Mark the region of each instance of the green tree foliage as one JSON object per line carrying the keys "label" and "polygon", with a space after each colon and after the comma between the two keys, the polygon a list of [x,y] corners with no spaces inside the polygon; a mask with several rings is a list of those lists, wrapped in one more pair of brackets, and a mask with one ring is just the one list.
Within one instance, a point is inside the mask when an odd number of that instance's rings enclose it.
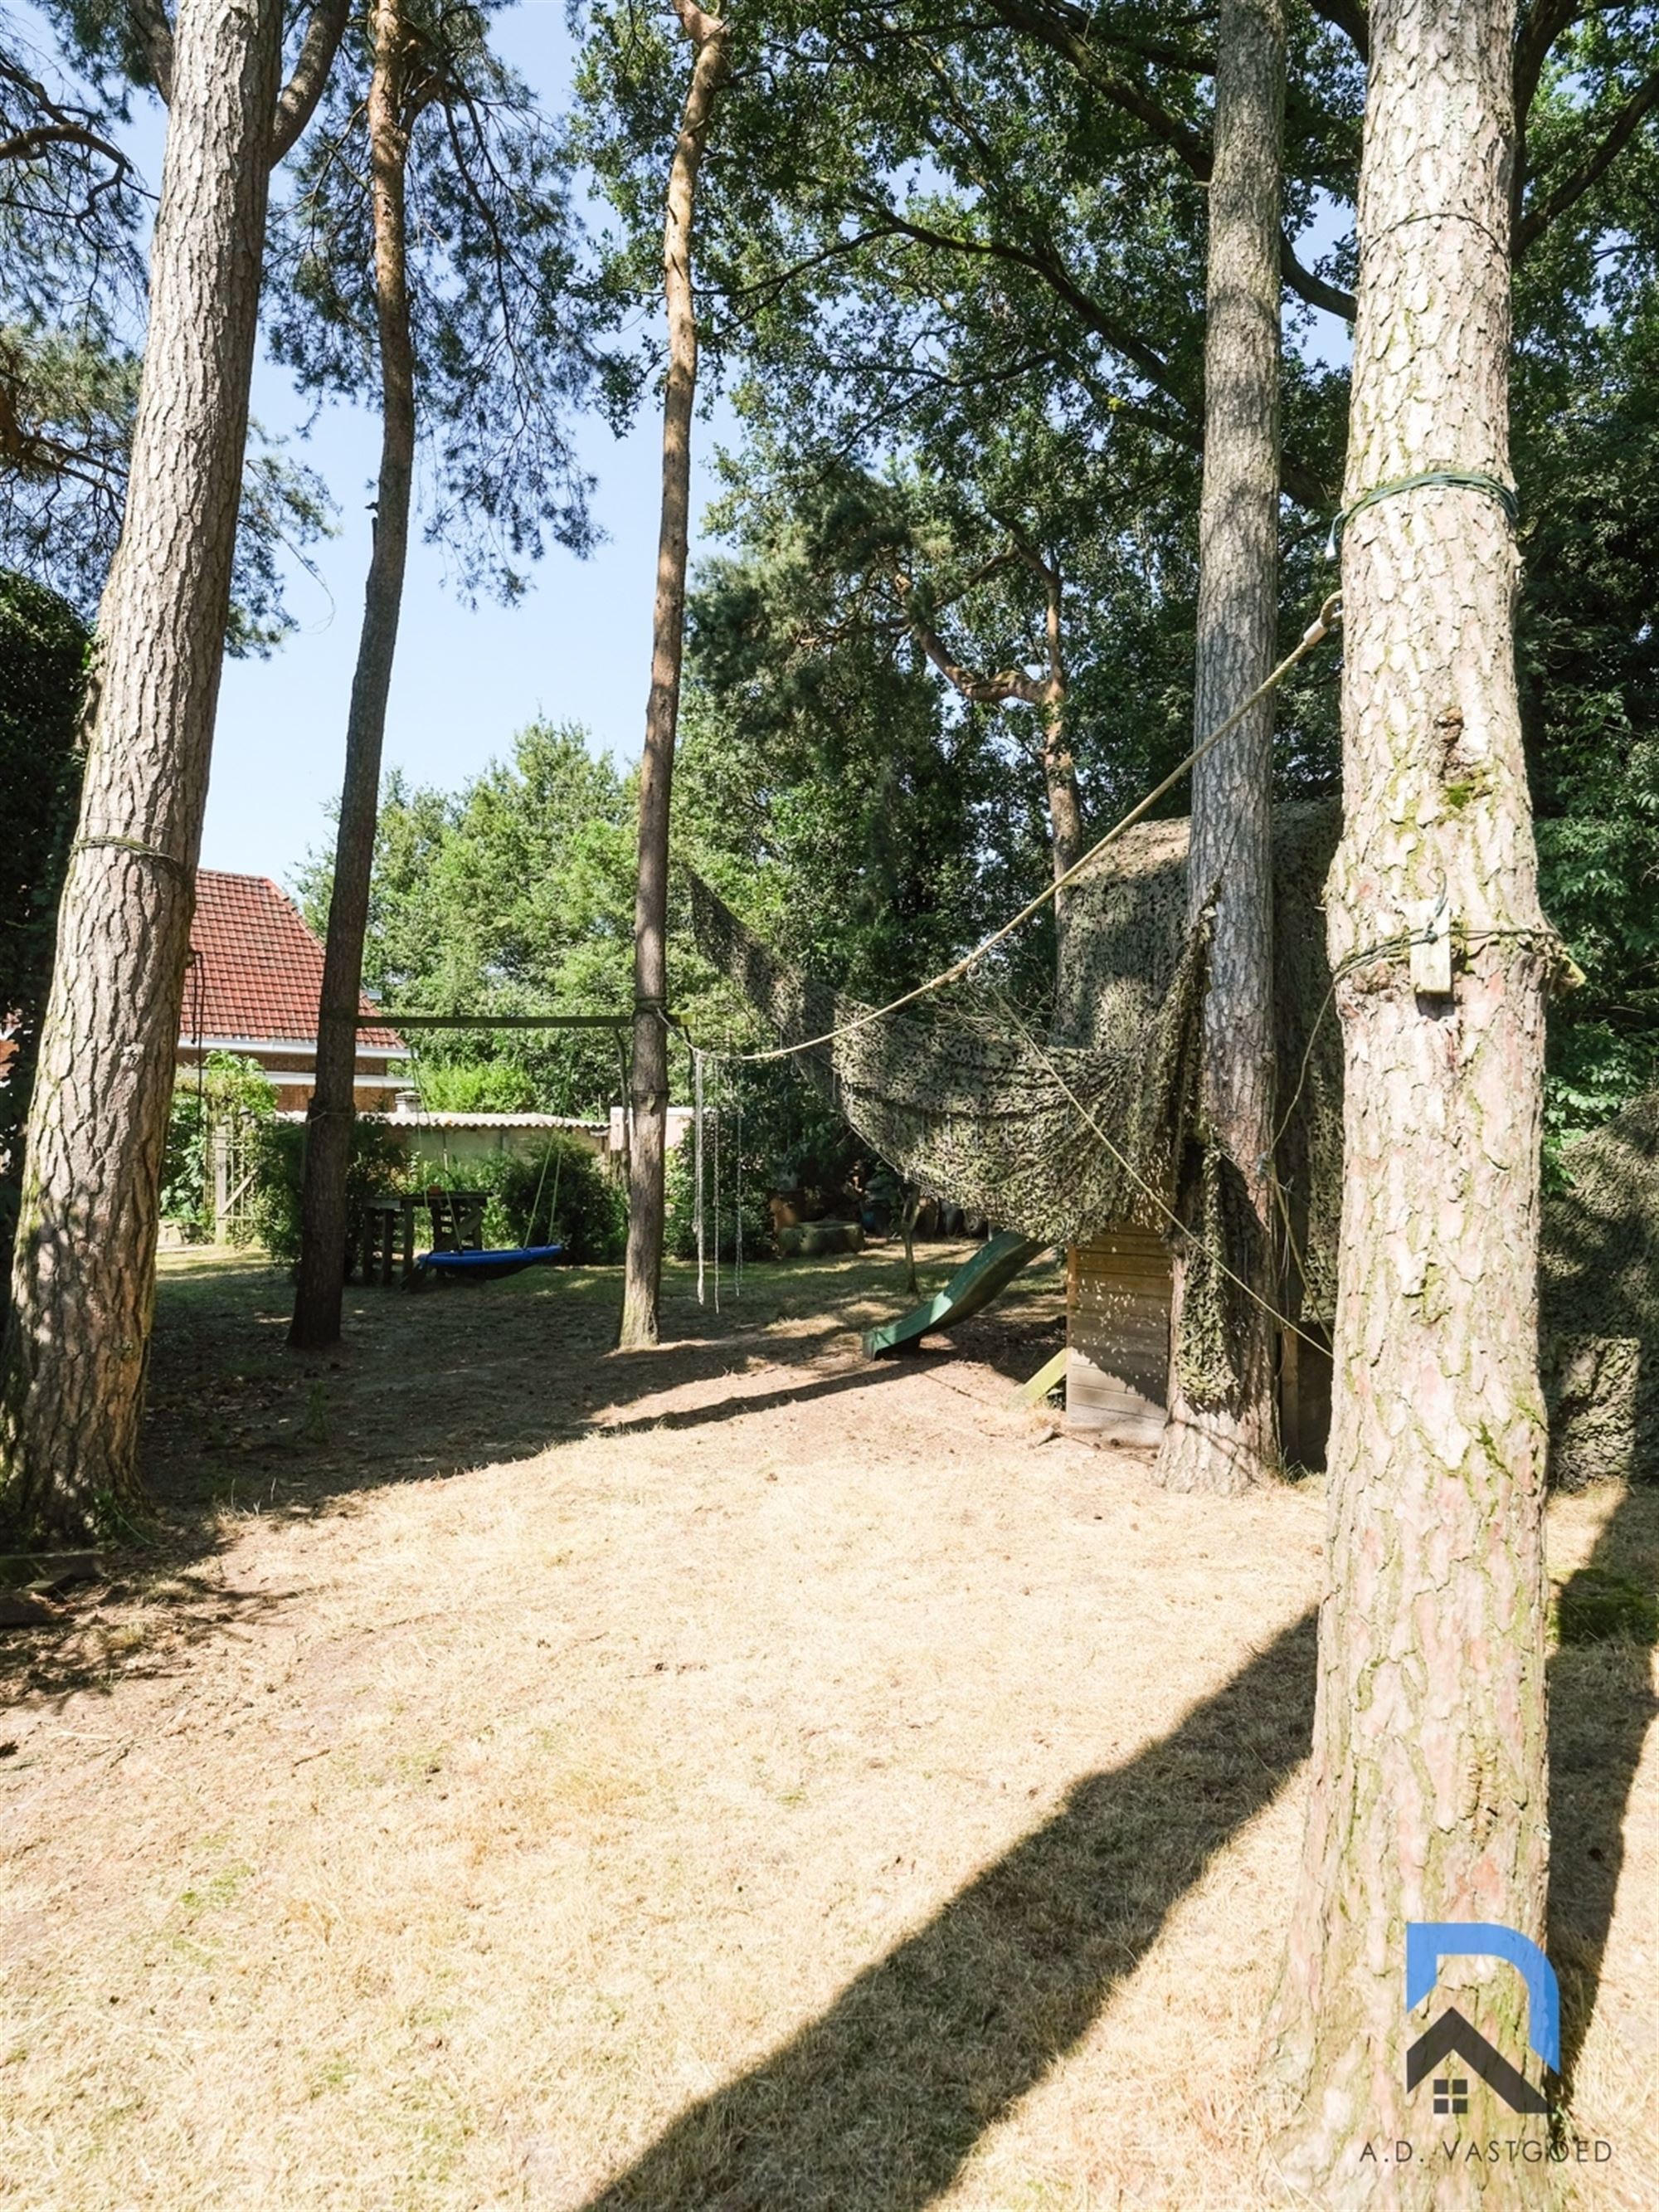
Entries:
{"label": "green tree foliage", "polygon": [[[975,726],[945,727],[935,686],[899,665],[884,641],[850,641],[843,651],[792,665],[782,653],[769,665],[763,639],[747,681],[737,678],[727,663],[721,689],[693,684],[684,703],[676,796],[677,848],[779,948],[852,992],[886,994],[965,947],[996,896],[985,861],[992,848],[1027,848],[1042,834],[1033,811],[1006,804],[994,750]],[[694,642],[694,663],[702,661],[702,631]]]}
{"label": "green tree foliage", "polygon": [[[858,622],[823,649],[795,626],[826,611],[816,582],[822,544],[787,524],[750,560],[713,564],[691,603],[691,678],[682,702],[673,848],[784,956],[856,995],[879,1001],[918,981],[982,938],[1047,864],[1040,787],[1010,786],[994,717],[956,714],[902,636]],[[870,1155],[787,1060],[741,1069],[747,1176],[757,1189],[805,1186],[822,1197],[875,1166]],[[738,1051],[774,1045],[750,1008],[700,957],[685,905],[676,897],[671,945],[672,1001],[700,1045]],[[1046,1000],[1053,973],[1050,940],[1038,930],[1018,950],[1018,988]],[[670,1172],[671,1250],[686,1240],[688,1161],[675,1154]],[[673,1066],[677,1098],[692,1096],[689,1060]]]}
{"label": "green tree foliage", "polygon": [[[0,556],[68,599],[86,620],[92,620],[120,529],[141,359],[129,346],[46,322],[3,321],[3,277],[0,276],[0,410],[14,409],[10,441],[0,420]],[[250,426],[226,647],[234,657],[264,656],[295,627],[283,590],[282,557],[285,550],[304,561],[306,548],[333,532],[335,511],[322,480],[255,423]]]}
{"label": "green tree foliage", "polygon": [[[18,22],[0,14],[0,558],[62,593],[89,620],[121,527],[146,306],[145,183],[112,134],[125,112],[131,69],[143,72],[124,9],[63,11],[67,52],[42,52]],[[254,428],[246,471],[228,647],[233,653],[264,653],[294,626],[281,594],[280,556],[284,546],[298,553],[331,527],[331,509],[320,480]]]}
{"label": "green tree foliage", "polygon": [[[813,960],[854,989],[880,994],[916,976],[916,963],[955,950],[964,898],[988,914],[992,896],[977,890],[974,854],[997,828],[994,770],[939,744],[929,720],[904,750],[890,719],[842,726],[844,750],[831,770],[816,741],[791,749],[788,727],[764,726],[738,703],[725,714],[695,689],[689,696],[675,822],[676,850],[716,882],[794,956]],[[365,970],[367,987],[388,1005],[436,1013],[626,1012],[630,992],[633,839],[632,793],[608,761],[593,757],[579,728],[537,723],[519,734],[511,754],[451,794],[389,777],[381,805]],[[613,1032],[418,1031],[417,1085],[428,1109],[605,1115],[620,1093],[620,1066]],[[744,1073],[744,1119],[755,1183],[834,1187],[866,1156],[787,1061]],[[678,899],[672,951],[674,1009],[701,1044],[736,1048],[767,1043],[750,1012],[699,957]],[[297,890],[313,927],[326,922],[330,860],[319,853],[301,873]],[[678,1048],[670,1058],[676,1099],[691,1098],[690,1055]],[[854,698],[861,714],[879,702],[868,691]]]}
{"label": "green tree foliage", "polygon": [[[395,1006],[434,1013],[623,1012],[630,1002],[632,818],[627,787],[609,763],[592,756],[578,728],[537,722],[516,737],[510,760],[493,764],[452,795],[388,777],[380,810],[365,962],[366,988]],[[436,1098],[462,1068],[488,1070],[489,1097],[556,1113],[592,1114],[616,1094],[619,1077],[615,1044],[610,1032],[421,1032],[417,1068],[443,1070]],[[307,919],[320,930],[326,923],[331,859],[314,854],[298,885]]]}
{"label": "green tree foliage", "polygon": [[[414,55],[407,66],[407,249],[418,418],[425,443],[428,540],[446,550],[463,593],[518,599],[547,538],[581,551],[592,542],[587,478],[569,441],[570,409],[595,397],[619,415],[634,390],[633,374],[596,347],[605,307],[580,274],[579,228],[568,202],[567,156],[526,86],[490,48],[491,6],[408,8]],[[363,85],[369,73],[367,26],[355,13],[325,103],[286,203],[275,218],[267,291],[268,344],[306,393],[379,403],[380,395]]]}
{"label": "green tree foliage", "polygon": [[[796,465],[757,440],[725,466],[730,489],[715,514],[733,550],[705,568],[692,604],[694,674],[705,697],[700,720],[724,720],[778,752],[762,787],[775,808],[782,765],[793,769],[794,805],[814,808],[823,777],[835,781],[841,827],[830,847],[845,866],[853,792],[874,802],[853,872],[871,900],[890,902],[909,960],[932,947],[948,958],[1041,884],[1049,866],[1042,708],[1017,695],[1048,670],[1047,585],[1036,563],[1054,580],[1066,694],[1059,712],[1076,766],[1085,826],[1143,788],[1186,749],[1190,697],[1190,527],[1177,507],[1162,506],[1167,568],[1181,575],[1180,589],[1149,590],[1140,553],[1145,514],[1110,528],[1110,502],[1070,478],[1039,425],[1025,453],[984,453],[977,483],[897,463],[879,474],[828,461],[805,483]],[[1018,950],[1034,980],[1053,966],[1047,925],[1028,932]],[[823,950],[836,968],[854,945],[838,901],[827,915],[837,944]],[[919,909],[933,902],[943,927],[917,933]],[[896,868],[893,848],[915,843],[907,871]],[[854,958],[871,986],[882,962]],[[721,814],[705,791],[701,811],[714,823]]]}
{"label": "green tree foliage", "polygon": [[[758,388],[794,438],[810,423],[817,447],[863,456],[915,438],[947,465],[952,443],[976,440],[1009,407],[1046,417],[1077,459],[1143,432],[1160,454],[1201,447],[1202,234],[1211,58],[1191,11],[1133,4],[1090,10],[1086,23],[1071,7],[997,6],[991,23],[933,5],[826,7],[811,0],[744,12],[720,146],[711,152],[702,276],[710,344],[739,375],[739,404]],[[671,123],[654,32],[629,8],[596,9],[585,67],[582,143],[622,221],[610,269],[618,288],[641,296],[649,281],[651,184]],[[1308,220],[1318,195],[1351,189],[1364,73],[1350,45],[1328,24],[1304,17],[1293,61],[1289,207],[1293,228]],[[1342,380],[1310,357],[1286,394],[1288,476],[1298,498],[1320,503],[1335,477]],[[1298,268],[1307,295],[1324,301],[1330,283]]]}
{"label": "green tree foliage", "polygon": [[[1140,94],[1127,102],[1083,88],[1075,60],[1022,21],[969,27],[947,11],[792,5],[745,13],[722,142],[710,154],[703,289],[709,345],[726,369],[745,434],[717,516],[732,550],[699,580],[684,769],[704,787],[691,807],[714,842],[775,848],[780,832],[825,852],[819,879],[785,871],[772,894],[722,881],[740,909],[815,965],[860,988],[911,981],[965,948],[1042,884],[1051,865],[1029,708],[968,698],[930,659],[913,614],[935,617],[960,663],[978,672],[1040,667],[1040,591],[1016,548],[1036,550],[1064,580],[1067,728],[1088,825],[1101,827],[1186,751],[1190,726],[1208,64],[1188,17],[1164,25],[1152,8],[1094,11],[1090,40],[1127,40]],[[633,12],[598,10],[587,53],[582,141],[619,215],[611,281],[641,294],[650,275],[649,181],[669,125],[648,33]],[[1304,27],[1292,216],[1299,222],[1353,154],[1360,75],[1328,27]],[[1317,504],[1335,472],[1343,378],[1310,355],[1294,373],[1285,412],[1299,495]],[[1334,767],[1334,690],[1287,712],[1280,740],[1288,788],[1328,787]],[[1291,519],[1285,629],[1294,635],[1322,592],[1318,532]],[[1053,957],[1041,927],[1017,947],[1020,994],[1035,999]],[[861,933],[860,902],[892,912],[895,963]],[[908,897],[897,896],[882,847],[908,848]]]}
{"label": "green tree foliage", "polygon": [[14,1050],[0,1075],[0,1283],[8,1283],[21,1166],[21,1145],[32,1085],[40,1024],[50,981],[57,908],[76,817],[82,775],[81,732],[89,639],[73,608],[43,586],[0,569],[0,789],[5,793],[5,834],[0,843],[0,1035],[7,1036]]}
{"label": "green tree foliage", "polygon": [[[1603,176],[1529,247],[1517,276],[1517,344],[1513,385],[1515,465],[1522,498],[1525,577],[1517,623],[1523,720],[1534,798],[1544,905],[1584,974],[1584,985],[1553,1007],[1546,1097],[1547,1160],[1558,1174],[1564,1146],[1659,1080],[1659,629],[1656,629],[1653,547],[1659,540],[1659,129],[1650,115]],[[1593,13],[1547,71],[1533,114],[1532,156],[1559,179],[1581,140],[1586,105],[1607,131],[1644,82],[1618,21]],[[1650,72],[1654,11],[1640,9],[1648,27]]]}
{"label": "green tree foliage", "polygon": [[[853,726],[921,726],[927,678],[892,635],[892,575],[901,552],[982,656],[1018,629],[1001,576],[975,595],[955,596],[1010,519],[1061,550],[1075,676],[1073,743],[1092,826],[1186,750],[1200,389],[1203,208],[1209,157],[1211,19],[1139,0],[1079,11],[1066,0],[993,0],[990,22],[923,3],[899,10],[764,0],[749,10],[705,190],[702,259],[707,332],[744,428],[722,512],[732,552],[705,574],[696,605],[700,725],[789,708],[794,748],[782,784],[805,793],[809,755],[832,775]],[[1549,1115],[1555,1140],[1589,1125],[1652,1078],[1653,635],[1647,553],[1653,541],[1654,245],[1659,190],[1654,8],[1520,9],[1513,70],[1522,128],[1516,209],[1515,463],[1522,495],[1528,579],[1520,634],[1547,896],[1590,981],[1554,1018]],[[1328,314],[1347,312],[1365,29],[1363,10],[1320,3],[1289,10],[1284,627],[1287,645],[1332,583],[1323,529],[1340,475],[1346,372]],[[653,27],[633,9],[596,8],[586,58],[581,140],[617,213],[610,281],[641,298],[653,278],[652,184],[672,123]],[[1276,758],[1285,794],[1333,789],[1337,772],[1334,661],[1314,668],[1282,699]],[[975,882],[1026,896],[1041,883],[1041,840],[1028,833],[1018,862],[975,846]],[[738,819],[753,741],[738,726],[723,738]],[[822,966],[846,946],[845,892],[827,895]],[[1006,750],[1002,810],[1030,816],[1024,764]],[[961,748],[960,726],[989,712],[935,705],[933,741]],[[793,899],[768,894],[785,934],[814,933]],[[752,884],[743,909],[764,923],[767,898]],[[698,811],[732,835],[708,788]],[[769,775],[758,811],[781,810]]]}
{"label": "green tree foliage", "polygon": [[[118,105],[63,68],[59,57],[41,53],[10,17],[0,17],[0,512],[11,560],[18,560],[20,543],[65,526],[76,548],[118,527],[119,489],[137,378],[130,337],[142,319],[145,271],[137,239],[143,209],[140,182],[130,160],[110,137]],[[75,562],[58,560],[59,579]]]}

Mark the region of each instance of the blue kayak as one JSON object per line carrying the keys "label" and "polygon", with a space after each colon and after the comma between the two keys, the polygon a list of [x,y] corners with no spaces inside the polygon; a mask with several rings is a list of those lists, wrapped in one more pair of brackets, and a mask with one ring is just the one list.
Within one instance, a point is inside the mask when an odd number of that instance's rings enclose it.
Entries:
{"label": "blue kayak", "polygon": [[530,1267],[549,1264],[562,1256],[563,1246],[556,1243],[544,1246],[458,1252],[428,1252],[420,1256],[416,1264],[422,1270],[482,1280],[497,1279]]}

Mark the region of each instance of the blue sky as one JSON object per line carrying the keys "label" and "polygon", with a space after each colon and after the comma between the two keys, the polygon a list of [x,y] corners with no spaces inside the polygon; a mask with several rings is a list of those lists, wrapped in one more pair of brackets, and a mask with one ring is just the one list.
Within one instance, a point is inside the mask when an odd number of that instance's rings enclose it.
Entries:
{"label": "blue sky", "polygon": [[[630,436],[619,441],[597,420],[581,426],[580,451],[599,486],[594,508],[607,540],[586,561],[554,547],[538,568],[530,593],[516,607],[467,609],[444,586],[441,556],[414,534],[386,736],[385,761],[418,781],[453,787],[508,747],[514,732],[538,714],[584,725],[596,749],[631,762],[641,744],[647,684],[659,486],[659,425],[647,403]],[[322,474],[338,507],[338,535],[308,550],[319,581],[289,562],[288,602],[300,625],[269,658],[225,663],[202,856],[204,866],[288,878],[309,849],[332,836],[325,810],[339,788],[346,714],[369,545],[368,507],[378,458],[378,422],[368,412],[337,405],[326,409],[303,444],[295,434],[310,415],[283,369],[261,356],[253,384],[252,412],[268,432],[295,438],[290,452]],[[497,46],[554,111],[567,99],[572,52],[561,0],[531,0],[496,18]],[[149,182],[159,183],[163,124],[153,102],[128,134]],[[697,425],[694,519],[713,493],[709,468],[721,416]]]}
{"label": "blue sky", "polygon": [[[593,507],[605,539],[586,561],[554,547],[517,606],[467,608],[444,587],[441,556],[414,537],[410,559],[383,758],[416,781],[453,788],[507,749],[514,732],[537,715],[581,724],[595,749],[630,764],[641,749],[647,682],[659,487],[659,422],[648,401],[629,436],[619,441],[596,419],[579,426],[579,449],[599,484]],[[368,508],[378,457],[378,422],[363,410],[332,404],[299,437],[312,414],[283,370],[261,355],[252,394],[255,418],[324,477],[338,508],[338,534],[309,550],[314,576],[297,560],[288,562],[288,603],[299,625],[269,658],[225,663],[202,856],[204,866],[290,879],[308,851],[332,838],[326,810],[337,793],[369,540]],[[495,18],[497,46],[553,112],[567,103],[574,51],[562,0],[525,0]],[[720,406],[696,430],[692,559],[699,549],[698,520],[714,489],[711,465],[717,441],[735,435],[730,410]],[[126,137],[148,182],[159,184],[164,120],[156,102],[141,101]],[[1331,360],[1346,355],[1346,333],[1340,324],[1317,315],[1310,349]],[[1322,208],[1303,251],[1322,250],[1343,219]]]}

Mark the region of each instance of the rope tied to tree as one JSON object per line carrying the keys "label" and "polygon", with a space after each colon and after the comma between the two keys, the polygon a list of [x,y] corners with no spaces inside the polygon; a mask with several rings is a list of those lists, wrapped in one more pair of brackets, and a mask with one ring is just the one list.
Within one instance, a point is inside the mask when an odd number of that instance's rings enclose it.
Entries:
{"label": "rope tied to tree", "polygon": [[1334,560],[1339,558],[1342,536],[1347,524],[1362,510],[1388,498],[1418,489],[1443,487],[1476,490],[1495,500],[1502,507],[1512,529],[1518,527],[1520,511],[1516,490],[1487,472],[1442,465],[1375,485],[1346,505],[1334,518],[1327,547],[1327,558]]}
{"label": "rope tied to tree", "polygon": [[76,837],[70,847],[71,854],[92,849],[116,849],[137,858],[155,861],[178,875],[187,885],[193,884],[195,872],[189,864],[176,855],[138,840],[112,834],[93,834]]}

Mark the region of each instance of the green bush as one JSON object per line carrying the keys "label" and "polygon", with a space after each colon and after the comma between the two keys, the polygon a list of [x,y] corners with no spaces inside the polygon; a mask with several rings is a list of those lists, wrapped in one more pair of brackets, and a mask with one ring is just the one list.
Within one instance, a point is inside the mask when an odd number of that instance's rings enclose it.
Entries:
{"label": "green bush", "polygon": [[[307,1131],[305,1122],[270,1121],[258,1131],[253,1211],[254,1234],[276,1262],[296,1263],[301,1249],[301,1197]],[[347,1182],[348,1200],[353,1208],[370,1199],[396,1195],[410,1187],[410,1166],[403,1140],[382,1118],[359,1115],[354,1124]]]}
{"label": "green bush", "polygon": [[509,1058],[481,1062],[449,1061],[424,1058],[418,1063],[415,1078],[423,1110],[429,1112],[483,1113],[511,1113],[534,1110],[538,1103],[534,1078],[517,1061]]}
{"label": "green bush", "polygon": [[207,1237],[211,1232],[210,1179],[207,1169],[205,1133],[208,1119],[192,1074],[177,1080],[170,1108],[161,1197],[161,1218],[183,1227],[194,1237]]}

